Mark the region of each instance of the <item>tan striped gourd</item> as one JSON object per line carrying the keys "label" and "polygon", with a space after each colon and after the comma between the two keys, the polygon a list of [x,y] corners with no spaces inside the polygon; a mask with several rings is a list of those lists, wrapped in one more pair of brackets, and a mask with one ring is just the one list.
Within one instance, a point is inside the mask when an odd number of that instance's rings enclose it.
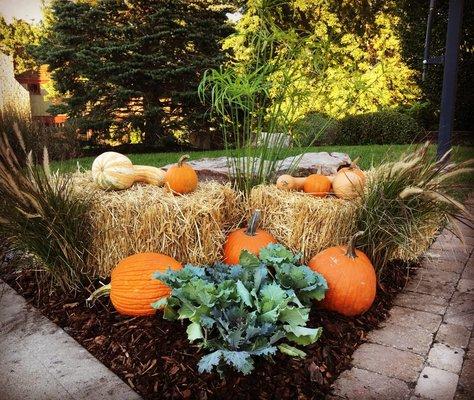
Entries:
{"label": "tan striped gourd", "polygon": [[148,166],[144,166],[140,165],[134,166],[129,158],[117,152],[105,152],[97,157],[92,164],[92,179],[99,187],[105,190],[120,190],[127,189],[132,186],[135,182],[141,182],[153,185],[162,186],[164,183],[165,171],[159,168]]}

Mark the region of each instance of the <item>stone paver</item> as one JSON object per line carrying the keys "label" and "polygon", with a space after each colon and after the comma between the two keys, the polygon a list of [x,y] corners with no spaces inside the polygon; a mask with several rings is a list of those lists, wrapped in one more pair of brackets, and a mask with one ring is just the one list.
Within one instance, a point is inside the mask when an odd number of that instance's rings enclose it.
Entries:
{"label": "stone paver", "polygon": [[407,350],[422,355],[426,355],[430,349],[433,339],[433,334],[425,329],[417,326],[414,326],[408,329],[407,327],[398,325],[389,324],[382,329],[371,331],[367,337],[368,341],[388,346],[394,347],[400,350]]}
{"label": "stone paver", "polygon": [[405,290],[417,293],[427,294],[429,295],[441,297],[446,299],[450,299],[453,294],[455,290],[455,283],[441,283],[436,281],[432,281],[427,279],[420,276],[415,276],[408,284],[405,289]]}
{"label": "stone paver", "polygon": [[427,366],[423,370],[417,383],[415,389],[415,395],[419,396],[426,399],[437,400],[452,400],[455,394],[458,382],[458,375],[451,372],[445,371],[440,369]]}
{"label": "stone paver", "polygon": [[464,356],[464,350],[457,348],[452,348],[440,343],[436,343],[431,349],[428,355],[428,359],[427,361],[430,366],[441,369],[458,374],[461,370],[463,362]]}
{"label": "stone paver", "polygon": [[360,346],[353,354],[353,365],[359,368],[382,374],[388,377],[395,378],[408,382],[416,382],[419,374],[423,366],[424,358],[414,353],[372,343],[367,343]]}
{"label": "stone paver", "polygon": [[428,259],[424,259],[421,263],[421,267],[430,271],[434,269],[437,270],[441,270],[449,272],[458,273],[462,272],[465,264],[465,260],[456,260]]}
{"label": "stone paver", "polygon": [[390,317],[385,324],[389,324],[390,323],[400,325],[406,327],[408,332],[410,328],[416,326],[424,329],[430,332],[436,332],[441,322],[442,316],[430,313],[397,306],[394,306],[390,311]]}
{"label": "stone paver", "polygon": [[461,325],[450,324],[446,324],[442,323],[436,335],[435,340],[436,342],[445,344],[447,346],[465,349],[468,345],[471,332],[469,329]]}
{"label": "stone paver", "polygon": [[354,368],[341,374],[334,387],[334,394],[343,398],[354,400],[358,399],[371,400],[378,400],[382,399],[389,400],[397,400],[408,399],[410,395],[410,389],[406,382],[392,378],[388,378],[382,375],[372,372],[357,368]]}
{"label": "stone paver", "polygon": [[400,306],[414,309],[416,310],[434,313],[442,315],[446,312],[446,310],[448,303],[448,299],[443,298],[438,296],[433,296],[426,294],[411,292],[406,291],[406,292],[401,293],[395,298],[394,304]]}
{"label": "stone paver", "polygon": [[450,304],[447,309],[444,319],[445,322],[464,326],[471,330],[474,322],[474,295],[469,293],[464,292],[456,292],[453,296],[452,300]]}
{"label": "stone paver", "polygon": [[469,359],[469,358],[465,360],[460,377],[459,376],[458,390],[455,397],[456,400],[472,400],[474,397],[474,359]]}
{"label": "stone paver", "polygon": [[61,329],[43,316],[36,310],[26,304],[25,300],[0,280],[0,399],[19,400],[84,400],[88,399],[119,400],[137,400],[142,398]]}

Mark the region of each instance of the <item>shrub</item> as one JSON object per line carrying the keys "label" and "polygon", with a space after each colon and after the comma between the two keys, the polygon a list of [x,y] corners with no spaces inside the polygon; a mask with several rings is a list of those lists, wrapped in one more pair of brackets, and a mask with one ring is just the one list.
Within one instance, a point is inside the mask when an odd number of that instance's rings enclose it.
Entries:
{"label": "shrub", "polygon": [[416,142],[423,136],[423,130],[415,120],[408,115],[389,110],[365,114],[347,116],[339,121],[339,131],[334,144],[343,145],[384,144],[404,144]]}
{"label": "shrub", "polygon": [[35,159],[41,159],[44,147],[48,148],[49,156],[51,160],[62,160],[79,157],[81,154],[81,146],[74,126],[70,121],[66,122],[64,126],[46,126],[20,116],[13,111],[9,110],[0,113],[0,132],[5,132],[11,143],[16,154],[21,157],[23,152],[15,139],[13,126],[16,124],[21,132],[28,149],[32,151]]}
{"label": "shrub", "polygon": [[323,300],[328,286],[323,277],[306,266],[299,265],[299,258],[280,244],[270,244],[260,252],[259,258],[244,250],[240,257],[240,265],[231,266],[217,263],[213,266],[197,267],[188,264],[181,270],[156,273],[155,277],[172,288],[171,297],[160,300],[153,306],[160,307],[164,306],[164,318],[173,320],[178,319],[188,319],[190,323],[187,329],[189,341],[199,341],[201,347],[212,351],[200,360],[198,367],[200,372],[210,372],[216,367],[221,374],[221,367],[226,364],[245,374],[250,373],[254,369],[252,356],[271,356],[279,350],[288,355],[301,357],[306,356],[304,352],[286,343],[276,344],[283,339],[301,345],[312,344],[319,338],[322,328],[307,328],[311,302],[315,300]]}
{"label": "shrub", "polygon": [[321,113],[314,112],[306,115],[295,123],[292,129],[292,135],[297,145],[303,147],[324,144],[333,144],[337,137],[339,129],[339,125],[337,121]]}
{"label": "shrub", "polygon": [[47,274],[53,285],[59,286],[63,291],[70,291],[79,288],[87,280],[85,260],[87,244],[87,220],[85,216],[89,206],[89,201],[77,199],[73,194],[73,183],[69,176],[51,173],[49,168],[48,153],[45,147],[42,160],[42,167],[34,164],[32,152],[27,153],[24,141],[16,125],[15,128],[16,143],[23,153],[23,157],[18,157],[4,131],[0,138],[0,233],[17,247],[37,257],[42,268]]}

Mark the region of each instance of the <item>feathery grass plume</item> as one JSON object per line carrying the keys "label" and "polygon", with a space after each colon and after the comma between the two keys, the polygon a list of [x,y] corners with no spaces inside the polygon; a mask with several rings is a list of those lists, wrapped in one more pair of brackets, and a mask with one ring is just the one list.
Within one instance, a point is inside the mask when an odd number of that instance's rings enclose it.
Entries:
{"label": "feathery grass plume", "polygon": [[4,131],[0,137],[0,233],[17,247],[36,256],[51,285],[69,291],[80,288],[87,280],[85,265],[84,261],[86,257],[89,229],[86,213],[90,202],[86,199],[78,199],[73,196],[73,182],[69,176],[50,172],[47,148],[43,149],[43,160],[35,165],[32,151],[28,152],[17,124],[12,126],[15,133],[9,137],[16,139],[17,143],[11,143]]}
{"label": "feathery grass plume", "polygon": [[457,218],[462,214],[466,215],[465,208],[457,198],[466,188],[460,181],[463,176],[474,171],[469,166],[474,160],[469,160],[458,165],[452,164],[446,166],[428,153],[428,142],[418,148],[401,156],[399,161],[385,163],[371,171],[368,177],[367,186],[361,200],[361,205],[357,219],[357,229],[365,231],[364,235],[359,241],[363,250],[370,256],[380,276],[391,257],[396,253],[399,258],[409,260],[421,249],[426,250],[435,234],[441,226]]}

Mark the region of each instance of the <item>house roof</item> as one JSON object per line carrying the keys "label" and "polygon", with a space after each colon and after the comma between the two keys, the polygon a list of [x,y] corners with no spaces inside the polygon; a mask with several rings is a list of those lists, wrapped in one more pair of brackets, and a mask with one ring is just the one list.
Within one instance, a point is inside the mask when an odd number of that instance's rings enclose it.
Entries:
{"label": "house roof", "polygon": [[50,81],[50,74],[48,70],[48,65],[43,65],[38,68],[26,71],[22,73],[15,76],[16,80],[20,83],[25,84],[30,84],[34,83],[38,84],[42,84],[46,83]]}

